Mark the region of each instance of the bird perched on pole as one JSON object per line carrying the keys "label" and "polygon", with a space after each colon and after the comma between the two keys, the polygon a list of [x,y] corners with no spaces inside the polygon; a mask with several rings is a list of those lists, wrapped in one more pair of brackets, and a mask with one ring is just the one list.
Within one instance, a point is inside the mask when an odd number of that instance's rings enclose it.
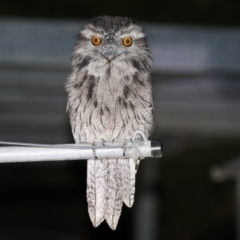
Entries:
{"label": "bird perched on pole", "polygon": [[[94,144],[96,142],[121,142],[130,141],[135,131],[140,130],[148,137],[151,133],[153,126],[153,98],[151,78],[150,74],[151,68],[151,54],[146,41],[145,35],[140,26],[134,23],[130,18],[103,16],[95,19],[81,30],[77,44],[73,52],[72,61],[72,69],[66,85],[66,89],[68,96],[67,109],[69,113],[72,132],[76,143],[86,142]],[[135,190],[135,177],[139,163],[139,159],[89,159],[87,162],[87,194],[88,210],[90,218],[96,228],[102,221],[106,220],[111,229],[115,230],[121,213],[123,201],[127,207],[133,206]]]}

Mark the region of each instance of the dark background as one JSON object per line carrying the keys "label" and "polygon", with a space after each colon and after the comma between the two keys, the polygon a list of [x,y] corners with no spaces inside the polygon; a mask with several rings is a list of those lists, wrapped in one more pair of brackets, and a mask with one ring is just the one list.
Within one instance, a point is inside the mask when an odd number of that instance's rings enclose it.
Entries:
{"label": "dark background", "polygon": [[180,1],[174,0],[164,0],[160,1],[152,0],[128,0],[114,1],[110,0],[94,1],[83,0],[53,1],[45,1],[47,0],[38,1],[24,0],[20,1],[8,0],[10,1],[1,0],[0,16],[26,17],[29,18],[33,17],[44,18],[79,19],[87,19],[102,15],[111,15],[130,16],[138,20],[157,22],[165,23],[202,24],[207,25],[211,24],[218,25],[240,25],[240,18],[239,14],[240,4],[238,0],[232,0],[228,1],[220,0],[184,0]]}
{"label": "dark background", "polygon": [[[152,238],[147,235],[141,239],[186,240],[228,240],[235,239],[236,225],[235,186],[234,181],[226,181],[220,184],[213,182],[209,176],[210,168],[238,156],[240,152],[240,134],[208,134],[191,131],[164,129],[161,123],[161,108],[156,107],[156,128],[152,139],[161,139],[164,144],[164,158],[148,160],[141,163],[137,177],[136,194],[136,202],[131,210],[124,206],[117,230],[112,232],[105,223],[96,229],[92,227],[87,211],[86,194],[86,161],[4,164],[0,164],[0,240],[39,239],[137,239],[140,224],[136,224],[141,207],[140,202],[147,194],[157,203],[152,222],[157,229]],[[69,72],[69,66],[53,68],[40,65],[24,65],[21,61],[10,64],[6,61],[0,61],[0,140],[27,142],[52,143],[68,143],[73,141],[65,108],[64,82]],[[30,22],[36,20],[50,21],[88,20],[99,15],[115,15],[130,16],[138,21],[169,26],[200,26],[204,29],[234,28],[239,33],[240,17],[240,1],[195,0],[135,1],[131,0],[114,1],[110,0],[94,1],[79,1],[75,0],[61,1],[10,1],[0,2],[0,18],[5,19],[26,20]],[[240,71],[218,71],[219,69],[200,71],[194,72],[183,72],[159,71],[153,74],[153,83],[162,85],[170,83],[177,86],[181,81],[190,82],[208,78],[228,83],[225,94],[231,97],[231,101],[239,106],[239,87]],[[166,101],[159,92],[154,92],[158,101]],[[162,116],[166,119],[179,118],[177,115]],[[43,72],[48,78],[42,77]],[[152,171],[153,178],[149,177]]]}

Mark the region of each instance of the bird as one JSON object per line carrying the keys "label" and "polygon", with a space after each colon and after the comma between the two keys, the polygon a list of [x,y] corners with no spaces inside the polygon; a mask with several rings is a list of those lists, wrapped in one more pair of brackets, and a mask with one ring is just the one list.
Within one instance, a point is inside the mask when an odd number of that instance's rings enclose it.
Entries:
{"label": "bird", "polygon": [[[146,36],[142,28],[130,18],[117,16],[101,16],[94,19],[83,27],[79,34],[78,39],[73,51],[71,62],[71,71],[66,83],[67,105],[73,137],[76,143],[88,142],[93,144],[108,142],[121,143],[132,141],[132,137],[135,131],[142,131],[148,139],[153,129],[153,93],[151,75],[152,55],[147,43]],[[121,214],[123,202],[128,207],[132,207],[134,201],[136,173],[139,165],[139,159],[98,159],[87,159],[87,194],[88,212],[94,228],[98,226],[105,220],[112,230],[116,229]]]}

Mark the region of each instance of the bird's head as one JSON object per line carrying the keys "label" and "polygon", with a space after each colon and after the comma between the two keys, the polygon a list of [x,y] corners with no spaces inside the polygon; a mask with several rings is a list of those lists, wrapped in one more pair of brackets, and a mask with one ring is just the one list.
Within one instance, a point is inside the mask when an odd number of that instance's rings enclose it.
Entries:
{"label": "bird's head", "polygon": [[151,55],[146,42],[145,35],[141,28],[133,22],[130,18],[116,17],[103,16],[95,19],[89,24],[85,26],[79,35],[79,40],[75,48],[74,55],[76,57],[80,60],[83,65],[88,63],[91,61],[97,61],[101,62],[103,66],[105,65],[114,64],[116,65],[121,62],[125,62],[133,60],[144,60],[150,63],[151,59]]}

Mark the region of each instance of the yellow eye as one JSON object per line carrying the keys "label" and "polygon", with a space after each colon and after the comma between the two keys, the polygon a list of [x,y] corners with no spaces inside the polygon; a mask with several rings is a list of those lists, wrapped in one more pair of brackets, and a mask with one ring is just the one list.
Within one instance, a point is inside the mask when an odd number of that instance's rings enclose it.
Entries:
{"label": "yellow eye", "polygon": [[125,47],[130,47],[132,45],[133,41],[134,40],[130,37],[125,37],[122,42]]}
{"label": "yellow eye", "polygon": [[91,40],[92,44],[95,46],[97,46],[101,44],[101,38],[97,36],[93,36]]}

